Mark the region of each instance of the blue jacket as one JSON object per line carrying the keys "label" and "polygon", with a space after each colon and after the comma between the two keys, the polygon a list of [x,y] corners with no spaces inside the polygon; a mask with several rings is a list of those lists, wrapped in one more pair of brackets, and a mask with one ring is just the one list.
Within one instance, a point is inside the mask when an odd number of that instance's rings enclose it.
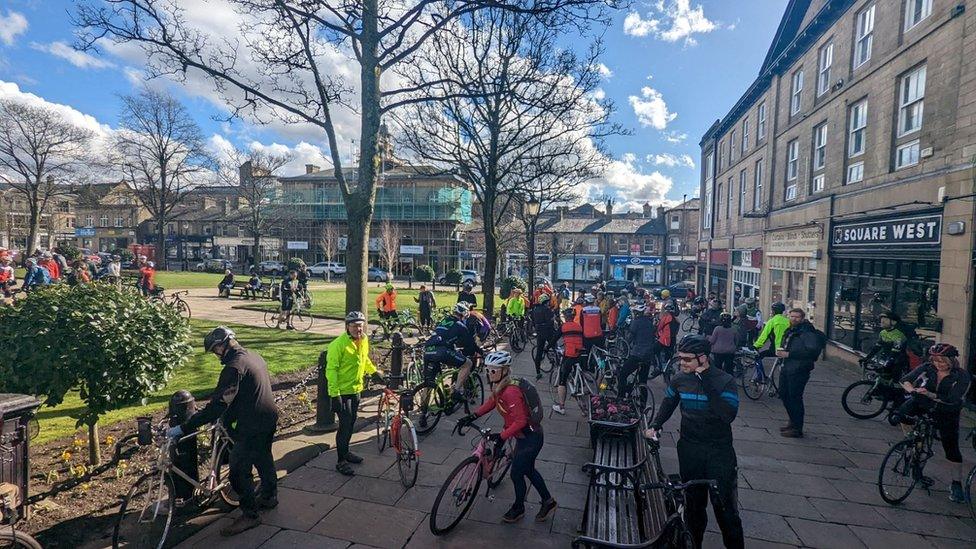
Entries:
{"label": "blue jacket", "polygon": [[50,275],[46,269],[38,266],[35,266],[27,271],[24,279],[23,286],[27,287],[49,285],[51,281]]}
{"label": "blue jacket", "polygon": [[425,348],[438,347],[452,349],[456,347],[461,349],[466,356],[471,356],[477,351],[478,347],[473,334],[465,324],[452,318],[444,321],[435,328],[434,333],[425,343]]}
{"label": "blue jacket", "polygon": [[618,327],[626,325],[627,320],[630,317],[631,311],[630,307],[628,303],[624,303],[619,306],[619,309],[617,323]]}

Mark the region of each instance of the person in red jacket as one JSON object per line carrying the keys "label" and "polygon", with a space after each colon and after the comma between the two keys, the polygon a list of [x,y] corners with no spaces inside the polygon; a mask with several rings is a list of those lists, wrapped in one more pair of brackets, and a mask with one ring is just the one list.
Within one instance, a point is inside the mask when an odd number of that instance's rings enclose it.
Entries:
{"label": "person in red jacket", "polygon": [[150,261],[141,266],[140,271],[139,287],[143,295],[149,297],[155,288],[154,277],[155,275],[154,262]]}
{"label": "person in red jacket", "polygon": [[513,523],[519,521],[525,514],[524,502],[527,492],[526,477],[539,494],[542,502],[541,507],[535,518],[536,522],[544,522],[553,514],[558,506],[548,489],[544,480],[534,465],[544,443],[542,427],[532,422],[527,400],[518,384],[510,379],[512,359],[508,351],[490,352],[485,358],[485,368],[492,390],[490,397],[477,411],[457,421],[460,426],[470,425],[476,419],[497,409],[502,416],[504,427],[501,433],[491,435],[494,445],[494,452],[503,451],[504,442],[512,438],[516,440],[514,452],[512,456],[511,476],[515,490],[515,501],[503,518],[504,522]]}
{"label": "person in red jacket", "polygon": [[565,415],[565,404],[567,396],[566,384],[583,351],[583,333],[581,325],[576,319],[576,309],[568,308],[563,311],[564,321],[561,326],[561,332],[559,337],[563,339],[563,355],[559,372],[557,392],[557,402],[552,405],[553,411],[561,415]]}
{"label": "person in red jacket", "polygon": [[60,267],[57,262],[53,258],[53,254],[50,252],[44,252],[43,256],[38,262],[38,266],[46,269],[50,276],[52,283],[57,283],[60,279]]}
{"label": "person in red jacket", "polygon": [[605,340],[602,321],[602,313],[600,309],[596,304],[593,296],[587,296],[585,299],[585,305],[582,309],[579,318],[583,333],[584,343],[584,347],[587,354],[593,346],[603,347]]}

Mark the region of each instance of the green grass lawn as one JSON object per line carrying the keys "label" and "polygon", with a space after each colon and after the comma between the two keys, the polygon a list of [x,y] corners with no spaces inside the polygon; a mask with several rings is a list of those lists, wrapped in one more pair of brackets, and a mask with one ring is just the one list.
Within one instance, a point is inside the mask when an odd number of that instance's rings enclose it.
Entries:
{"label": "green grass lawn", "polygon": [[213,288],[215,293],[218,284],[223,277],[223,274],[194,272],[166,271],[158,271],[155,277],[156,283],[167,289],[183,289],[206,288]]}
{"label": "green grass lawn", "polygon": [[[346,315],[345,304],[345,288],[314,289],[313,285],[312,293],[313,301],[312,314],[330,318],[342,318]],[[397,289],[397,305],[400,310],[408,309],[416,313],[418,305],[413,299],[419,295],[419,289]],[[446,307],[454,305],[457,300],[457,291],[434,291],[437,307]],[[369,287],[368,292],[368,304],[372,313],[375,309],[375,300],[380,293],[385,290],[381,287]],[[279,305],[272,301],[244,303],[243,308],[268,309],[274,309]],[[484,295],[476,292],[479,307],[483,305]],[[496,307],[500,302],[500,297],[496,296]]]}
{"label": "green grass lawn", "polygon": [[[187,363],[175,372],[166,388],[151,396],[147,405],[127,407],[104,415],[100,421],[100,425],[107,425],[151,413],[166,406],[172,394],[181,389],[189,390],[198,398],[209,393],[213,389],[221,368],[219,361],[214,355],[205,353],[202,348],[203,337],[216,325],[212,321],[192,320],[192,342],[194,354]],[[303,369],[316,363],[319,353],[325,349],[330,337],[316,334],[300,333],[239,325],[231,325],[242,345],[260,354],[267,362],[272,376]],[[75,430],[75,420],[70,414],[79,412],[83,405],[76,393],[68,396],[62,404],[55,407],[41,407],[38,411],[40,430],[36,443],[43,443],[71,435]],[[87,438],[87,428],[83,427],[78,431],[83,438]]]}

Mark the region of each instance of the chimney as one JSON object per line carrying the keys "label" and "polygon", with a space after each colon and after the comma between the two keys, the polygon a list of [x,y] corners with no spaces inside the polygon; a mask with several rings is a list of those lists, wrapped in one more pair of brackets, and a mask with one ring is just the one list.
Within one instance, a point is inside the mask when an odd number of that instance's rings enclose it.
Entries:
{"label": "chimney", "polygon": [[608,220],[612,219],[613,211],[613,199],[609,197],[606,201],[606,211],[605,215]]}
{"label": "chimney", "polygon": [[653,207],[648,203],[646,201],[642,208],[643,210],[643,217],[647,218],[652,217],[653,217]]}
{"label": "chimney", "polygon": [[316,173],[320,171],[320,167],[316,165],[312,164],[306,164],[305,166],[306,170],[306,174],[311,174]]}
{"label": "chimney", "polygon": [[665,212],[666,208],[662,205],[657,207],[657,213],[656,217],[663,219],[664,219],[665,215]]}

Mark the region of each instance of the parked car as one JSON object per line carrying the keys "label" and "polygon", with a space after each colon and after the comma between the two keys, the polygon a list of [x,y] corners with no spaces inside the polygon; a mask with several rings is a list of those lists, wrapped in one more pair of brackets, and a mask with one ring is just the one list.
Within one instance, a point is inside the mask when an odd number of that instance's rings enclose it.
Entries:
{"label": "parked car", "polygon": [[343,275],[347,272],[345,266],[335,262],[319,262],[308,267],[308,271],[314,276],[320,276],[325,280],[327,271],[332,276]]}
{"label": "parked car", "polygon": [[367,280],[369,281],[384,282],[388,282],[392,278],[388,272],[383,269],[375,267],[368,267]]}
{"label": "parked car", "polygon": [[268,260],[258,263],[258,272],[261,274],[270,274],[274,276],[280,276],[284,274],[286,270],[286,266],[281,261],[273,260]]}
{"label": "parked car", "polygon": [[[461,284],[468,283],[474,285],[478,285],[482,282],[480,274],[473,270],[461,270]],[[439,284],[448,284],[446,274],[437,279]]]}
{"label": "parked car", "polygon": [[[695,283],[691,281],[684,281],[672,284],[666,287],[670,292],[671,296],[677,298],[682,299],[687,298],[689,289],[694,289]],[[653,295],[657,298],[661,298],[661,292],[666,288],[664,287],[653,290]]]}
{"label": "parked car", "polygon": [[207,259],[204,263],[204,269],[206,272],[217,273],[222,273],[226,270],[234,271],[235,267],[232,261],[225,259]]}
{"label": "parked car", "polygon": [[634,281],[621,279],[619,280],[610,280],[606,281],[606,288],[608,292],[613,292],[617,296],[621,296],[625,291],[633,294],[635,287]]}

